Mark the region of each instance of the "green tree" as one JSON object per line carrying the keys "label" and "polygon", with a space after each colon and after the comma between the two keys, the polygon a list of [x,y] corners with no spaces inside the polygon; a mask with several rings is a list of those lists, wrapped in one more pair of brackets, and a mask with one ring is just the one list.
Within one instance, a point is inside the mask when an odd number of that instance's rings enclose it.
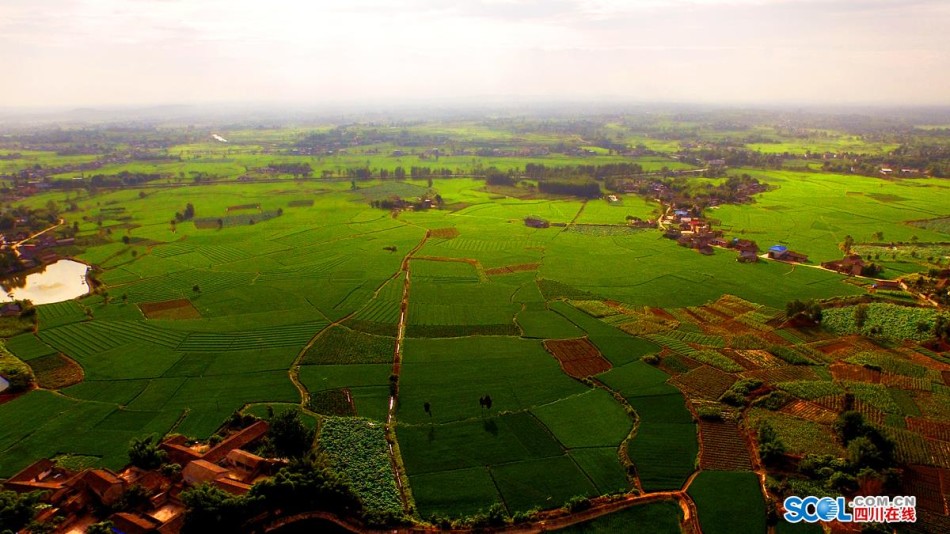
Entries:
{"label": "green tree", "polygon": [[760,425],[757,432],[757,438],[760,457],[765,464],[773,464],[781,460],[786,451],[786,447],[780,439],[772,426],[764,420]]}
{"label": "green tree", "polygon": [[270,443],[274,451],[278,456],[290,458],[300,458],[306,455],[311,449],[315,434],[313,430],[307,428],[301,420],[299,411],[291,409],[280,412],[269,419],[269,429],[268,434]]}
{"label": "green tree", "polygon": [[244,496],[234,496],[222,490],[207,484],[203,484],[183,491],[180,495],[180,499],[186,506],[185,522],[181,530],[182,534],[216,532],[240,532],[245,521],[251,514],[251,507],[254,501]]}
{"label": "green tree", "polygon": [[845,445],[857,437],[863,435],[865,424],[864,419],[862,414],[856,411],[851,410],[842,412],[834,422],[832,428],[841,443]]}
{"label": "green tree", "polygon": [[855,241],[851,235],[846,235],[843,242],[838,246],[845,254],[850,254]]}
{"label": "green tree", "polygon": [[861,304],[857,305],[854,309],[853,315],[855,323],[858,329],[863,328],[868,318],[868,312],[869,308],[867,304]]}
{"label": "green tree", "polygon": [[86,531],[86,534],[113,534],[114,523],[110,521],[104,521],[96,523],[89,526]]}
{"label": "green tree", "polygon": [[848,444],[847,449],[849,461],[855,466],[859,468],[868,467],[873,469],[885,467],[889,462],[886,461],[884,453],[878,448],[872,440],[864,436],[860,436],[855,438]]}
{"label": "green tree", "polygon": [[133,438],[130,442],[128,452],[130,463],[135,466],[145,469],[156,469],[166,462],[167,458],[166,452],[159,447],[154,434],[143,438]]}
{"label": "green tree", "polygon": [[12,491],[0,491],[0,528],[5,532],[16,532],[27,526],[32,520],[36,513],[36,507],[39,502],[42,495],[40,492],[34,492],[22,494]]}

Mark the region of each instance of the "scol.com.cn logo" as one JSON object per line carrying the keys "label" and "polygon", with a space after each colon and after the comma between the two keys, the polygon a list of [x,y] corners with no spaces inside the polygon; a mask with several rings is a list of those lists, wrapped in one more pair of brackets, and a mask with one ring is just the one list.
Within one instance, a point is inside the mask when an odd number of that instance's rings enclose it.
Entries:
{"label": "scol.com.cn logo", "polygon": [[805,522],[810,523],[833,521],[863,523],[887,523],[916,522],[916,496],[884,496],[854,497],[849,504],[844,497],[833,498],[809,496],[805,497],[791,496],[786,498],[783,504],[785,509],[784,518],[791,523]]}

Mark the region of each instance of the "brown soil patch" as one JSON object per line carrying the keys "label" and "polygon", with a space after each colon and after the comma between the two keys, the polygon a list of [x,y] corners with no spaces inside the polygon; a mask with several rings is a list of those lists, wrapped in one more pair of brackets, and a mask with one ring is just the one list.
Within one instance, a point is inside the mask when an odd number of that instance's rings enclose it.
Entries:
{"label": "brown soil patch", "polygon": [[733,376],[720,370],[707,365],[702,365],[686,373],[674,377],[669,381],[673,385],[695,396],[716,401],[736,380]]}
{"label": "brown soil patch", "polygon": [[780,411],[799,418],[808,420],[822,424],[831,424],[837,419],[837,413],[822,406],[805,400],[796,400],[782,407]]}
{"label": "brown soil patch", "polygon": [[883,373],[881,376],[881,383],[887,386],[908,390],[926,391],[928,392],[932,390],[932,383],[930,379],[905,376],[891,373]]}
{"label": "brown soil patch", "polygon": [[649,312],[658,317],[666,320],[675,321],[679,322],[675,317],[662,308],[658,308],[648,307]]}
{"label": "brown soil patch", "polygon": [[814,347],[818,350],[825,354],[832,354],[838,351],[843,350],[849,349],[852,345],[852,343],[842,340],[840,340],[835,342],[824,344]]}
{"label": "brown soil patch", "polygon": [[905,468],[902,478],[902,490],[904,495],[913,495],[917,497],[917,504],[919,508],[942,515],[946,513],[948,489],[950,485],[950,470],[926,466],[910,465]]}
{"label": "brown soil patch", "polygon": [[722,470],[752,470],[752,464],[746,442],[736,422],[726,422],[699,420],[700,438],[702,443],[700,461],[701,469]]}
{"label": "brown soil patch", "polygon": [[449,227],[447,228],[443,228],[431,229],[429,232],[430,237],[434,238],[451,239],[459,236],[460,234],[457,228],[453,227]]}
{"label": "brown soil patch", "polygon": [[751,363],[751,367],[758,368],[776,368],[785,366],[785,362],[776,357],[767,351],[763,350],[736,350],[735,353],[738,356]]}
{"label": "brown soil patch", "polygon": [[38,386],[45,389],[59,389],[79,383],[84,379],[84,370],[77,362],[62,354],[54,354],[33,359],[27,362],[33,370]]}
{"label": "brown soil patch", "polygon": [[834,363],[829,366],[829,370],[836,381],[850,381],[872,383],[880,383],[882,374],[880,371],[868,368],[863,366],[845,363],[840,361]]}
{"label": "brown soil patch", "polygon": [[147,319],[168,319],[172,320],[185,319],[194,319],[201,318],[201,315],[188,299],[176,299],[174,300],[137,304]]}
{"label": "brown soil patch", "polygon": [[248,204],[228,206],[225,211],[229,213],[233,211],[252,210],[260,210],[261,208],[259,203],[255,204]]}
{"label": "brown soil patch", "polygon": [[540,265],[539,263],[527,263],[525,264],[520,264],[488,269],[484,272],[488,275],[502,275],[511,274],[517,272],[521,272],[534,271],[538,269]]}
{"label": "brown soil patch", "polygon": [[908,430],[918,433],[926,437],[933,439],[950,442],[950,423],[927,418],[915,417],[908,417],[906,420]]}
{"label": "brown soil patch", "polygon": [[611,369],[611,364],[603,357],[598,349],[586,338],[558,340],[547,340],[542,344],[559,362],[563,371],[570,376],[577,378],[582,378],[601,373]]}
{"label": "brown soil patch", "polygon": [[[886,414],[874,406],[859,399],[854,399],[853,407],[851,409],[860,413],[869,421],[880,426],[885,426]],[[845,411],[845,395],[833,395],[819,398],[814,401],[816,404],[838,413]]]}

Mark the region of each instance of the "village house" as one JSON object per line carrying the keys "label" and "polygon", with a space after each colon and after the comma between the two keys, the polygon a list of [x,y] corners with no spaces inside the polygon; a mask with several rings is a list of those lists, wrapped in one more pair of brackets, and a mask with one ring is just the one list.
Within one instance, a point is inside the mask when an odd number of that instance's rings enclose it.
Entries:
{"label": "village house", "polygon": [[770,247],[768,253],[768,257],[775,260],[798,263],[808,263],[808,256],[789,250],[786,246],[780,245],[775,245]]}
{"label": "village house", "polygon": [[897,290],[902,289],[902,285],[900,280],[879,280],[872,285],[872,288],[876,290],[878,289]]}
{"label": "village house", "polygon": [[824,262],[820,265],[826,269],[833,270],[840,273],[852,276],[860,275],[865,265],[863,260],[860,255],[852,254],[842,259],[828,262]]}

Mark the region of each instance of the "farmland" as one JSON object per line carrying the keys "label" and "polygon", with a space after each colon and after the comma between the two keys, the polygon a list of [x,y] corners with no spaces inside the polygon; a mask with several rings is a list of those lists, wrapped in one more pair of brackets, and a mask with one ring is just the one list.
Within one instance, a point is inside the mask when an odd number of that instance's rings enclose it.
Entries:
{"label": "farmland", "polygon": [[[261,417],[271,408],[298,409],[316,433],[314,451],[378,517],[473,527],[492,514],[529,520],[605,496],[664,495],[695,506],[703,532],[765,531],[765,503],[781,496],[761,490],[753,470],[764,464],[756,444],[760,427],[771,426],[792,466],[806,455],[848,455],[832,424],[843,411],[854,411],[895,443],[896,458],[924,473],[947,468],[950,363],[932,334],[948,315],[928,300],[902,292],[903,305],[870,288],[872,280],[819,268],[819,262],[842,258],[841,242],[850,234],[861,252],[879,242],[914,242],[939,254],[948,207],[933,204],[946,186],[941,178],[916,176],[893,180],[809,167],[802,139],[778,139],[773,143],[740,143],[732,149],[783,155],[805,166],[730,166],[717,176],[683,143],[611,125],[617,136],[651,147],[628,152],[575,142],[579,137],[552,131],[526,133],[503,121],[408,125],[398,137],[362,124],[340,129],[236,130],[229,146],[186,131],[154,161],[105,164],[95,173],[156,172],[161,178],[133,184],[68,188],[58,183],[86,183],[88,172],[65,169],[96,157],[67,157],[51,151],[22,149],[23,158],[0,161],[0,172],[11,173],[39,164],[48,187],[23,186],[15,203],[38,213],[55,208],[63,222],[51,251],[92,265],[93,293],[79,299],[37,306],[18,318],[1,317],[0,375],[31,374],[33,387],[0,396],[0,477],[8,477],[41,457],[64,457],[111,469],[124,467],[132,438],[180,434],[195,440],[212,439],[235,412]],[[811,263],[736,262],[736,252],[719,245],[707,256],[664,238],[654,226],[631,222],[657,218],[670,202],[619,189],[619,180],[704,191],[746,173],[767,185],[747,202],[712,205],[702,214],[727,236],[786,246],[811,257]],[[571,527],[567,532],[611,532],[627,521],[677,533],[685,519],[679,507],[664,499]],[[886,268],[936,278],[947,259],[917,255],[888,259]],[[540,187],[550,174],[566,182],[593,183],[612,200],[553,193]],[[821,146],[885,153],[896,144],[842,134]],[[808,324],[785,307],[795,298],[822,306],[821,324]],[[805,478],[783,464],[778,487],[784,492]],[[720,143],[738,143],[738,136],[705,132]],[[313,148],[330,135],[335,150]],[[527,226],[528,216],[550,224]]]}

